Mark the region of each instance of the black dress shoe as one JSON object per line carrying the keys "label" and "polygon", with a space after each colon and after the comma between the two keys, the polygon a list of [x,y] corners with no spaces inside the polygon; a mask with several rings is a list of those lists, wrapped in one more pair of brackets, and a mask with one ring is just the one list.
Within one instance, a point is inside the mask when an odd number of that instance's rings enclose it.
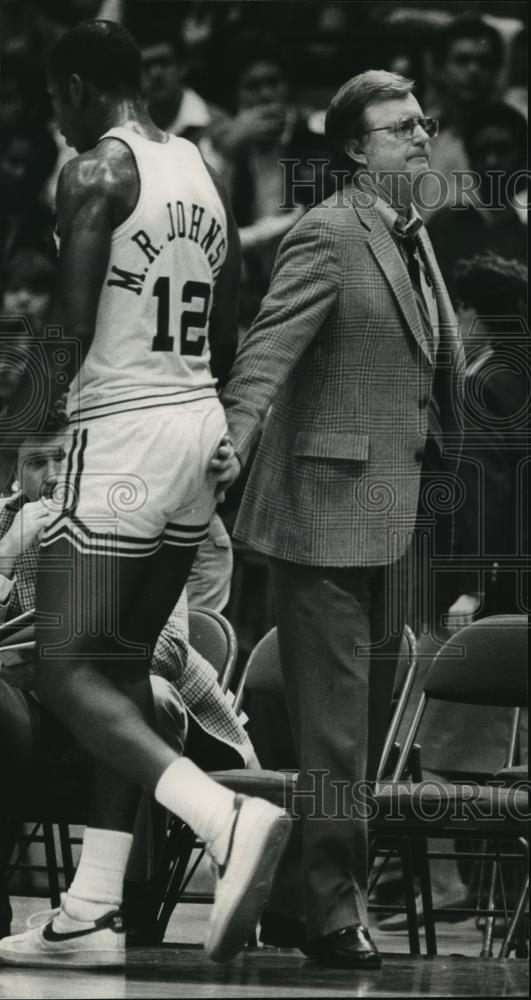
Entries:
{"label": "black dress shoe", "polygon": [[340,968],[373,969],[380,969],[382,962],[381,957],[367,930],[362,925],[353,925],[336,931],[319,939],[314,943],[312,942],[315,957],[318,962],[329,967]]}
{"label": "black dress shoe", "polygon": [[266,908],[261,916],[259,940],[262,944],[280,948],[294,948],[298,949],[308,956],[313,957],[313,952],[307,940],[306,933],[306,926],[304,922],[295,918],[290,918]]}

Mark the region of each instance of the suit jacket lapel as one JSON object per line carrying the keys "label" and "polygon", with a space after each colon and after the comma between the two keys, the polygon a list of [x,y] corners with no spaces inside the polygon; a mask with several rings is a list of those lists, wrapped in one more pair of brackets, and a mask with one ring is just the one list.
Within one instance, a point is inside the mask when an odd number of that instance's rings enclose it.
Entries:
{"label": "suit jacket lapel", "polygon": [[381,269],[396,300],[403,317],[423,352],[433,365],[434,359],[424,334],[418,313],[407,269],[400,253],[386,227],[376,211],[365,209],[361,210],[356,207],[355,209],[364,226],[369,229],[369,247]]}

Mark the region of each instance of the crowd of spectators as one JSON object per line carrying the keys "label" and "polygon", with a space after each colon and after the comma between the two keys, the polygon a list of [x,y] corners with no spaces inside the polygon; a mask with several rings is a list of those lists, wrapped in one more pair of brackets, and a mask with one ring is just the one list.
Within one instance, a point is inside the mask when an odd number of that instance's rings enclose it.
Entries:
{"label": "crowd of spectators", "polygon": [[[245,263],[242,303],[242,328],[252,320],[267,285],[279,240],[303,209],[330,192],[330,153],[324,137],[324,111],[332,94],[345,79],[373,65],[414,77],[424,110],[440,119],[439,137],[433,142],[433,167],[444,180],[425,192],[426,216],[463,198],[454,171],[495,169],[510,174],[525,169],[524,76],[525,25],[523,4],[499,5],[501,16],[451,15],[452,5],[415,5],[352,3],[197,2],[143,3],[133,0],[4,0],[0,105],[0,284],[2,292],[14,257],[27,250],[53,257],[52,230],[55,185],[61,166],[72,153],[57,130],[46,93],[45,56],[48,46],[70,25],[87,17],[99,16],[122,20],[142,47],[144,93],[156,124],[200,144],[204,156],[226,178],[241,231]],[[502,213],[474,210],[461,216],[459,224],[466,235],[465,255],[491,250],[523,259],[523,180],[504,197]],[[442,257],[447,253],[449,219],[439,217],[434,228]],[[294,168],[279,164],[279,160],[300,161]],[[475,200],[485,204],[487,192],[480,190]],[[285,192],[289,178],[296,183],[292,191]]]}
{"label": "crowd of spectators", "polygon": [[[425,112],[439,118],[439,136],[432,141],[435,176],[423,187],[424,215],[444,277],[457,305],[458,261],[490,252],[503,279],[508,259],[526,265],[526,186],[525,4],[495,4],[475,6],[475,13],[455,14],[456,4],[337,3],[149,2],[121,0],[4,0],[0,117],[0,414],[5,411],[26,361],[28,334],[41,337],[52,292],[55,262],[53,232],[55,184],[62,165],[72,155],[56,125],[46,91],[45,59],[47,47],[70,25],[92,16],[121,20],[137,39],[142,53],[144,94],[152,117],[159,126],[198,144],[206,160],[222,175],[230,193],[243,248],[240,318],[241,336],[254,318],[267,287],[279,241],[298,217],[333,190],[337,162],[325,139],[324,117],[330,97],[344,80],[371,66],[391,69],[412,77]],[[493,316],[505,305],[493,303]]]}
{"label": "crowd of spectators", "polygon": [[[263,2],[138,2],[134,0],[4,0],[0,108],[0,416],[6,412],[28,358],[28,337],[42,335],[52,295],[55,272],[54,195],[59,170],[72,154],[59,131],[46,95],[45,50],[69,26],[91,16],[119,19],[131,30],[142,51],[144,93],[151,116],[159,127],[197,143],[205,159],[222,175],[229,190],[243,248],[240,318],[242,336],[258,311],[281,239],[298,217],[333,190],[335,159],[325,140],[324,119],[329,98],[346,79],[370,67],[393,70],[415,79],[422,108],[439,120],[439,137],[433,140],[432,170],[439,175],[423,188],[425,220],[465,335],[468,367],[463,478],[467,500],[456,521],[456,551],[462,561],[483,551],[487,561],[481,570],[446,573],[444,594],[435,594],[432,611],[438,622],[410,619],[418,632],[445,623],[458,626],[478,614],[521,611],[528,598],[513,565],[522,553],[521,469],[525,463],[525,416],[529,394],[529,356],[526,293],[526,35],[524,3],[499,4],[497,17],[474,14],[454,16],[455,4]],[[217,560],[231,546],[222,525],[215,521],[211,541]],[[268,759],[267,746],[259,746],[262,763],[285,766],[287,760]]]}

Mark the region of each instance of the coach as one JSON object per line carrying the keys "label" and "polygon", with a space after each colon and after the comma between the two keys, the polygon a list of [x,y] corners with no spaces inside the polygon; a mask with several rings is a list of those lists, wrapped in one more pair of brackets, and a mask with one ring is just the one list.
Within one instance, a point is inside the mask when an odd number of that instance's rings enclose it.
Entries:
{"label": "coach", "polygon": [[291,229],[280,247],[270,288],[258,317],[243,342],[223,396],[235,450],[232,475],[244,464],[268,413],[237,523],[235,536],[270,557],[283,672],[290,716],[301,768],[299,800],[303,803],[303,860],[307,942],[319,961],[334,966],[377,968],[381,959],[367,932],[367,826],[355,797],[359,782],[374,775],[387,724],[397,655],[404,621],[404,590],[397,581],[416,523],[422,467],[435,458],[446,485],[452,478],[459,448],[460,346],[451,305],[427,235],[411,200],[422,173],[429,169],[430,137],[436,134],[437,122],[423,117],[409,80],[385,71],[368,71],[347,82],[332,100],[327,116],[327,137],[350,157],[355,174],[344,190],[311,210]]}

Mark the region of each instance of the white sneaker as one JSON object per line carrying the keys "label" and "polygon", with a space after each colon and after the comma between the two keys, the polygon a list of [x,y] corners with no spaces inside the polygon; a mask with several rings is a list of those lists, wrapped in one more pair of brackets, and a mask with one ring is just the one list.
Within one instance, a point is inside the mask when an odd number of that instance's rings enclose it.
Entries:
{"label": "white sneaker", "polygon": [[275,871],[288,839],[291,826],[291,819],[283,810],[260,798],[236,795],[234,804],[235,814],[225,862],[218,866],[218,879],[213,907],[211,912],[205,947],[210,958],[216,962],[224,962],[234,957],[244,945],[250,933],[256,925],[267,901]]}
{"label": "white sneaker", "polygon": [[[0,939],[0,960],[5,963],[24,966],[41,967],[67,967],[78,968],[101,967],[125,967],[125,933],[120,910],[114,909],[93,921],[83,921],[70,916],[65,909],[65,897],[62,895],[62,906],[58,909],[35,915],[28,922],[30,929],[22,933]],[[33,926],[37,920],[41,926]]]}

